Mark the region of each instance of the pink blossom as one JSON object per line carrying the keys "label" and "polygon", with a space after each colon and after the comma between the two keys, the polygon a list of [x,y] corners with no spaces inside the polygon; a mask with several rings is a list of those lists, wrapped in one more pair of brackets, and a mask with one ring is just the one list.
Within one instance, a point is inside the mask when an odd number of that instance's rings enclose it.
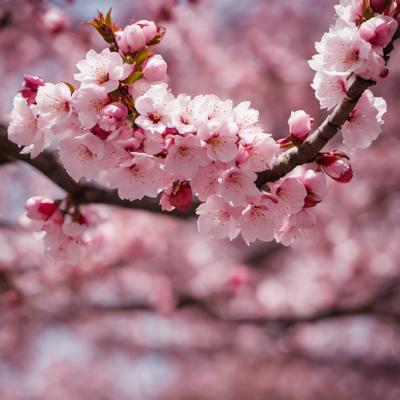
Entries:
{"label": "pink blossom", "polygon": [[210,164],[204,167],[199,168],[193,176],[191,180],[191,186],[193,191],[201,201],[206,201],[209,196],[217,192],[218,180],[221,171],[214,163],[210,163]]}
{"label": "pink blossom", "polygon": [[104,176],[105,181],[113,188],[118,189],[119,198],[133,200],[142,199],[144,196],[155,197],[160,189],[167,183],[159,161],[155,157],[144,155],[145,154],[133,153],[133,160],[121,164],[119,168],[116,168],[105,171]]}
{"label": "pink blossom", "polygon": [[74,92],[71,99],[71,103],[79,118],[79,120],[84,128],[92,128],[96,125],[97,121],[97,116],[98,114],[108,102],[108,96],[105,88],[94,84],[89,84],[85,86]]}
{"label": "pink blossom", "polygon": [[144,76],[148,81],[152,83],[165,81],[167,78],[167,64],[161,55],[154,55],[147,59],[142,66],[142,70],[144,74]]}
{"label": "pink blossom", "polygon": [[332,75],[321,72],[317,72],[312,83],[312,87],[315,91],[316,98],[318,99],[322,108],[331,109],[341,102],[345,97],[347,93],[347,84],[346,79],[342,76]]}
{"label": "pink blossom", "polygon": [[274,238],[275,224],[275,217],[276,201],[271,195],[264,195],[260,196],[245,208],[240,219],[241,234],[247,245],[257,240],[266,241],[270,241]]}
{"label": "pink blossom", "polygon": [[240,130],[240,142],[243,147],[241,151],[246,153],[246,158],[241,160],[240,165],[241,169],[248,169],[254,172],[260,172],[268,168],[279,151],[279,146],[270,134],[263,132],[261,128],[249,128]]}
{"label": "pink blossom", "polygon": [[205,148],[201,146],[200,140],[195,136],[190,136],[188,135],[183,137],[175,136],[174,143],[168,149],[168,154],[165,160],[165,171],[176,176],[184,178],[191,178],[198,169],[199,167],[207,165],[210,161],[207,157],[207,154]]}
{"label": "pink blossom", "polygon": [[195,98],[197,102],[201,103],[201,118],[204,124],[215,119],[223,120],[231,116],[232,112],[233,103],[230,99],[223,101],[215,95],[208,95],[204,96],[198,96]]}
{"label": "pink blossom", "polygon": [[386,47],[392,39],[397,29],[398,25],[397,21],[393,18],[389,16],[381,15],[372,18],[363,23],[360,27],[359,30],[360,37],[374,46]]}
{"label": "pink blossom", "polygon": [[67,120],[70,114],[71,89],[63,82],[57,84],[47,83],[43,86],[40,86],[37,93],[36,100],[37,105],[35,109],[39,116],[38,122],[38,126],[42,128],[61,127]]}
{"label": "pink blossom", "polygon": [[102,109],[98,115],[98,123],[101,128],[107,131],[112,131],[117,129],[122,126],[122,125],[126,120],[128,116],[128,110],[127,106],[119,102],[114,102],[107,105]]}
{"label": "pink blossom", "polygon": [[249,107],[251,103],[248,101],[244,101],[246,102],[242,102],[234,108],[232,112],[233,118],[239,129],[239,136],[241,130],[244,129],[252,128],[256,127],[259,121],[259,111]]}
{"label": "pink blossom", "polygon": [[85,250],[84,243],[80,237],[74,237],[66,235],[61,231],[57,232],[47,232],[44,237],[43,241],[47,255],[55,261],[63,260],[62,261],[67,264],[74,264],[79,262],[82,258]]}
{"label": "pink blossom", "polygon": [[345,21],[349,22],[354,23],[358,21],[363,17],[364,5],[364,0],[340,0],[340,5],[336,5],[335,8],[337,15]]}
{"label": "pink blossom", "polygon": [[100,161],[104,155],[104,142],[92,133],[87,133],[82,136],[74,137],[67,137],[61,140],[59,144],[59,152],[60,158],[67,171],[75,181],[79,181],[83,177],[89,179],[93,179],[97,178],[100,171]]}
{"label": "pink blossom", "polygon": [[218,188],[218,192],[223,199],[235,206],[245,205],[247,196],[256,196],[261,194],[255,184],[256,174],[249,171],[244,171],[235,167],[233,167],[222,172],[218,180],[219,184]]}
{"label": "pink blossom", "polygon": [[135,103],[135,107],[139,114],[135,121],[137,125],[151,132],[162,133],[171,124],[173,116],[172,115],[176,108],[176,104],[173,102],[174,98],[165,85],[161,84],[152,86],[145,94],[136,99]]}
{"label": "pink blossom", "polygon": [[286,178],[279,184],[272,185],[273,191],[276,196],[278,200],[278,207],[280,211],[284,214],[293,214],[297,213],[304,207],[304,203],[307,193],[305,188],[303,184],[300,179],[296,178]]}
{"label": "pink blossom", "polygon": [[385,100],[381,98],[375,98],[371,91],[367,90],[363,94],[347,121],[342,125],[342,133],[345,145],[348,150],[353,151],[357,149],[363,149],[369,147],[372,142],[379,136],[383,122],[382,116],[386,113],[387,108]]}
{"label": "pink blossom", "polygon": [[23,151],[25,153],[31,153],[31,157],[35,157],[46,148],[50,143],[50,137],[51,133],[47,130],[39,128],[35,110],[35,106],[29,106],[20,93],[14,98],[13,107],[10,116],[10,123],[8,129],[8,138],[19,146],[26,146]]}
{"label": "pink blossom", "polygon": [[104,87],[107,93],[111,92],[117,89],[119,85],[119,82],[127,78],[133,70],[134,65],[125,64],[122,58],[118,53],[109,51],[111,49],[106,48],[99,54],[92,50],[88,51],[84,60],[78,61],[77,66],[80,72],[75,74],[74,78],[78,81],[82,82],[83,85],[94,84]]}
{"label": "pink blossom", "polygon": [[319,70],[324,72],[349,74],[353,72],[357,73],[358,71],[369,58],[372,49],[371,44],[367,42],[360,37],[356,26],[342,26],[338,25],[327,33],[325,33],[321,41],[316,44],[316,49],[320,54],[313,57],[313,60],[310,64],[313,69]]}
{"label": "pink blossom", "polygon": [[280,229],[275,236],[276,240],[286,246],[290,245],[296,240],[308,232],[314,227],[316,223],[316,219],[313,213],[306,209],[304,209],[296,214],[292,215],[288,218]]}
{"label": "pink blossom", "polygon": [[289,129],[291,137],[301,141],[307,138],[308,134],[311,132],[313,120],[310,115],[306,113],[302,110],[298,110],[300,111],[291,112],[291,115],[288,121]]}
{"label": "pink blossom", "polygon": [[202,96],[197,96],[192,99],[191,97],[184,94],[179,94],[176,98],[177,111],[174,117],[174,125],[179,133],[183,134],[188,133],[194,133],[197,129],[198,122],[200,121],[203,103]]}
{"label": "pink blossom", "polygon": [[213,195],[208,198],[206,202],[202,204],[197,208],[196,212],[199,216],[198,221],[198,228],[200,233],[219,239],[229,238],[231,240],[238,236],[240,229],[238,222],[238,218],[240,217],[240,210],[230,206],[223,198]]}
{"label": "pink blossom", "polygon": [[238,130],[237,124],[229,120],[225,120],[213,119],[198,132],[199,137],[204,141],[206,145],[207,153],[211,160],[225,162],[230,162],[238,155],[238,148],[237,144],[238,138],[236,134]]}

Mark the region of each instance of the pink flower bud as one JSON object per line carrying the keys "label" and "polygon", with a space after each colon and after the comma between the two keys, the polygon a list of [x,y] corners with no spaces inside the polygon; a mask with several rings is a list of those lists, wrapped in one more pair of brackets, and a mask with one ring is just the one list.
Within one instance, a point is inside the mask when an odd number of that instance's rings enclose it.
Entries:
{"label": "pink flower bud", "polygon": [[45,85],[45,82],[41,77],[32,75],[25,74],[24,77],[23,88],[20,92],[22,96],[26,99],[29,105],[37,103],[36,102],[36,95],[39,87]]}
{"label": "pink flower bud", "polygon": [[353,177],[353,173],[349,159],[346,155],[340,152],[332,152],[328,153],[322,153],[317,161],[321,166],[324,172],[333,179],[341,183],[346,183],[350,182]]}
{"label": "pink flower bud", "polygon": [[306,113],[302,110],[298,110],[300,111],[292,112],[290,117],[288,121],[290,133],[291,137],[297,140],[305,140],[311,131],[311,127],[314,120]]}
{"label": "pink flower bud", "polygon": [[193,197],[192,195],[192,191],[189,183],[188,182],[184,182],[179,185],[179,187],[177,191],[173,190],[171,195],[170,198],[170,204],[178,209],[178,210],[185,211],[191,206]]}
{"label": "pink flower bud", "polygon": [[398,25],[397,21],[391,17],[382,15],[380,15],[370,19],[362,24],[359,29],[359,33],[361,38],[375,46],[384,47],[388,45],[392,39],[397,29]]}
{"label": "pink flower bud", "polygon": [[113,103],[106,105],[100,112],[98,116],[98,124],[100,128],[107,131],[111,131],[119,128],[127,118],[128,114],[128,108],[124,104],[117,102],[113,102]]}
{"label": "pink flower bud", "polygon": [[56,203],[52,200],[40,197],[32,197],[27,200],[25,207],[27,215],[30,219],[39,221],[43,221],[47,220],[53,215],[57,208]]}
{"label": "pink flower bud", "polygon": [[305,199],[305,203],[304,208],[309,208],[313,207],[322,201],[322,199],[325,195],[327,190],[327,184],[325,175],[323,173],[310,170],[308,170],[305,174],[301,179],[301,180],[305,187],[307,192],[307,195]]}
{"label": "pink flower bud", "polygon": [[157,35],[158,31],[158,27],[157,26],[153,21],[144,20],[140,20],[135,23],[141,27],[147,43],[151,42]]}
{"label": "pink flower bud", "polygon": [[165,81],[167,78],[167,64],[161,55],[154,55],[146,60],[143,65],[142,70],[146,79],[150,82],[156,82]]}
{"label": "pink flower bud", "polygon": [[139,50],[143,49],[146,45],[146,37],[143,30],[140,26],[136,24],[132,24],[125,27],[123,31],[119,31],[115,33],[116,38],[119,50],[126,54],[134,53]]}

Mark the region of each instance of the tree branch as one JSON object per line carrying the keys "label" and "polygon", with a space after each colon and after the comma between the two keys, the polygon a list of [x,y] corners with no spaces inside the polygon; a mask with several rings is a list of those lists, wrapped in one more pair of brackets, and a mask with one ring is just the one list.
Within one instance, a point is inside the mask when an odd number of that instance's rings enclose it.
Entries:
{"label": "tree branch", "polygon": [[262,172],[258,174],[258,178],[256,184],[260,188],[267,183],[280,179],[296,167],[313,161],[326,144],[335,136],[347,119],[365,90],[376,83],[374,82],[357,77],[344,99],[325,120],[301,145],[292,148],[284,152],[278,156],[271,169]]}
{"label": "tree branch", "polygon": [[[364,91],[375,84],[375,82],[357,77],[349,89],[347,95],[343,100],[312,134],[300,145],[292,148],[279,155],[275,161],[271,169],[259,173],[256,183],[259,189],[267,183],[275,181],[281,178],[298,166],[314,161],[318,154],[323,148],[338,132],[346,121],[358,102]],[[400,36],[400,30],[398,30],[391,41],[384,50],[384,59],[386,63],[389,61],[391,52],[394,50],[394,43]]]}
{"label": "tree branch", "polygon": [[[341,318],[360,316],[364,315],[371,316],[385,320],[390,320],[400,324],[400,314],[395,311],[388,308],[386,302],[397,296],[400,292],[400,277],[397,277],[385,285],[372,296],[364,301],[354,305],[343,305],[337,304],[330,307],[306,316],[296,315],[292,315],[272,317],[262,315],[258,316],[238,316],[226,314],[213,305],[206,299],[197,298],[189,294],[182,294],[178,295],[175,307],[175,310],[183,310],[188,308],[199,311],[205,316],[212,320],[235,324],[247,324],[261,326],[272,324],[287,328],[300,324],[306,324]],[[92,304],[80,305],[79,312],[94,311],[103,313],[143,311],[154,312],[154,306],[148,303],[129,302],[120,304],[108,305]]]}
{"label": "tree branch", "polygon": [[[142,210],[166,214],[161,209],[157,201],[146,199],[134,201],[124,200],[120,199],[115,190],[108,190],[92,184],[84,184],[76,183],[59,163],[53,153],[45,151],[35,158],[31,159],[29,154],[21,154],[19,147],[7,139],[6,127],[0,124],[0,165],[19,160],[24,162],[30,165],[47,177],[63,190],[78,204],[104,204],[121,207],[129,209]],[[193,215],[193,208],[185,212],[173,211],[171,214],[178,217],[185,218]]]}

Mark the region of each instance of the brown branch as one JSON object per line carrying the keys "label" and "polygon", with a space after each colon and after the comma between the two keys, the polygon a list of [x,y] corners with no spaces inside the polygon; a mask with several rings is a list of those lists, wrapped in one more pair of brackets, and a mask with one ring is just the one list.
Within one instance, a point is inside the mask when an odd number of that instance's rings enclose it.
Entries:
{"label": "brown branch", "polygon": [[[267,183],[275,181],[281,178],[298,166],[309,163],[314,161],[318,154],[324,147],[338,132],[346,121],[358,102],[364,91],[375,84],[375,82],[357,77],[349,89],[347,95],[343,100],[312,134],[300,145],[292,148],[279,155],[275,161],[271,169],[259,173],[256,183],[259,189]],[[386,63],[389,61],[390,55],[394,48],[394,43],[400,36],[400,30],[398,30],[391,41],[384,50],[384,58]]]}
{"label": "brown branch", "polygon": [[[120,199],[116,191],[102,188],[96,185],[76,183],[59,163],[53,153],[45,151],[35,158],[31,159],[29,154],[21,154],[19,147],[7,139],[6,127],[0,124],[0,165],[15,161],[22,161],[30,165],[47,177],[63,190],[78,204],[104,204],[138,210],[144,210],[158,213],[162,213],[158,202],[148,199],[132,201]],[[183,218],[193,215],[193,209],[186,212],[175,211],[171,213],[175,216]]]}
{"label": "brown branch", "polygon": [[278,156],[271,169],[258,173],[257,186],[261,187],[269,182],[275,181],[281,178],[291,171],[297,166],[312,162],[323,148],[337,133],[355,107],[363,92],[371,86],[375,84],[375,82],[367,80],[357,77],[344,99],[325,120],[301,145],[292,148],[284,152]]}
{"label": "brown branch", "polygon": [[[370,298],[364,301],[354,305],[334,305],[330,308],[322,310],[306,316],[292,315],[273,317],[263,315],[257,316],[238,316],[226,314],[221,311],[219,307],[215,307],[206,299],[197,298],[189,294],[183,294],[179,295],[175,306],[176,310],[192,309],[201,312],[203,315],[212,320],[235,324],[247,324],[260,326],[271,325],[277,325],[283,328],[288,328],[300,324],[308,324],[323,321],[342,318],[360,316],[371,316],[381,319],[400,323],[400,314],[395,311],[388,308],[386,303],[396,296],[400,294],[400,276],[385,285]],[[105,313],[142,311],[155,312],[154,306],[148,303],[129,302],[125,303],[111,305],[95,304],[88,304],[78,307],[78,313],[95,312]]]}

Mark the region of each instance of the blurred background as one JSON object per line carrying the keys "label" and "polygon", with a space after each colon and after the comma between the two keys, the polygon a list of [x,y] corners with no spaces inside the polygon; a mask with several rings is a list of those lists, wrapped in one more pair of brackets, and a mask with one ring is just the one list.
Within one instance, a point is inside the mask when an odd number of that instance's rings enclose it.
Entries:
{"label": "blurred background", "polygon": [[[400,396],[400,153],[398,110],[400,106],[400,53],[394,52],[390,66],[390,77],[373,90],[387,99],[389,107],[383,133],[373,146],[353,159],[355,177],[349,185],[332,184],[328,197],[317,208],[318,225],[314,232],[288,248],[272,243],[257,243],[247,247],[240,241],[215,241],[197,234],[195,220],[96,205],[103,218],[95,232],[95,250],[77,266],[54,264],[44,256],[40,240],[19,222],[26,199],[33,195],[62,196],[62,191],[28,166],[17,163],[0,166],[0,400],[68,400],[72,399],[137,400],[399,400]],[[52,82],[72,80],[75,64],[91,48],[99,50],[104,46],[96,32],[81,23],[112,6],[115,20],[122,26],[133,19],[153,19],[168,30],[159,51],[168,62],[171,88],[175,94],[183,92],[191,95],[211,93],[240,102],[248,99],[260,112],[264,127],[276,137],[287,135],[287,120],[291,110],[304,109],[320,122],[323,116],[310,85],[313,75],[306,62],[314,53],[314,44],[334,21],[333,0],[126,0],[112,1],[88,0],[0,0],[0,122],[6,126],[14,95],[19,90],[24,73],[37,74]]]}

